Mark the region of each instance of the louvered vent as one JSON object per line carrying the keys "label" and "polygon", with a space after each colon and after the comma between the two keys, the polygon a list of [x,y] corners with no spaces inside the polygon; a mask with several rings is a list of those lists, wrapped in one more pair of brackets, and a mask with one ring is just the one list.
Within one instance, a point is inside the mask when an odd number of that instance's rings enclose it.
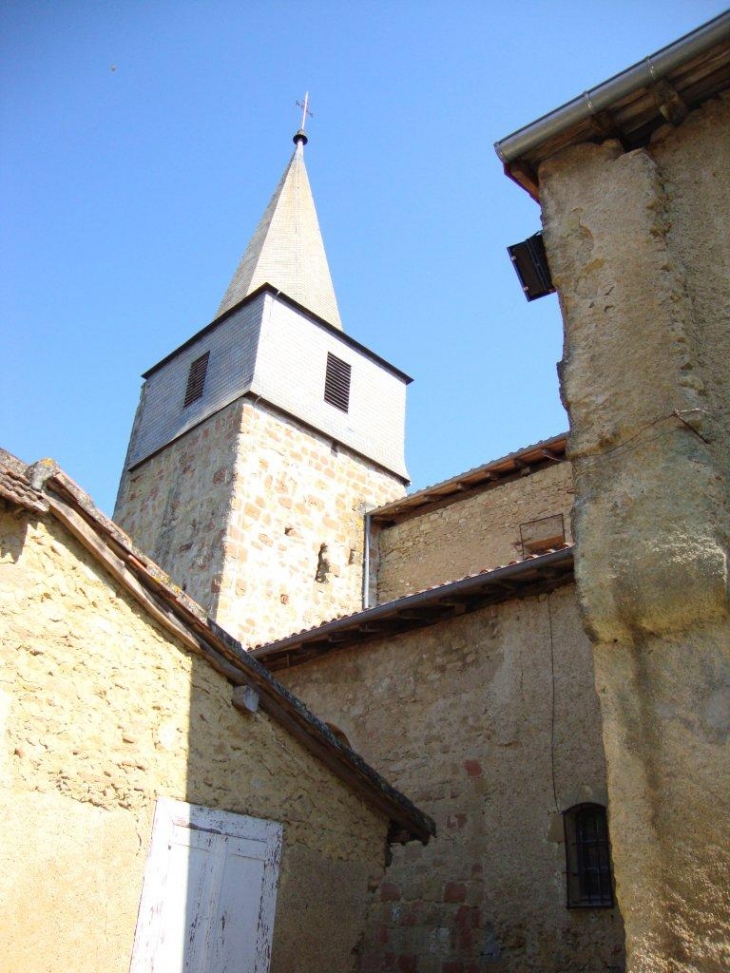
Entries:
{"label": "louvered vent", "polygon": [[199,399],[202,398],[210,353],[208,352],[192,362],[190,368],[187,384],[184,402],[184,407],[188,406]]}
{"label": "louvered vent", "polygon": [[349,402],[351,375],[351,366],[332,354],[328,352],[324,396],[324,400],[345,412],[349,410]]}

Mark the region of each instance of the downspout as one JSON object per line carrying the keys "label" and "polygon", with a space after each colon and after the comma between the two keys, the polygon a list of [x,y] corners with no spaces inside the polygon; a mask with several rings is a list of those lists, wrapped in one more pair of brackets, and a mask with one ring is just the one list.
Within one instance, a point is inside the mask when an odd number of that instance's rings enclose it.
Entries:
{"label": "downspout", "polygon": [[362,603],[363,610],[369,608],[370,592],[370,573],[371,551],[371,514],[365,514],[364,521],[364,541],[363,564]]}

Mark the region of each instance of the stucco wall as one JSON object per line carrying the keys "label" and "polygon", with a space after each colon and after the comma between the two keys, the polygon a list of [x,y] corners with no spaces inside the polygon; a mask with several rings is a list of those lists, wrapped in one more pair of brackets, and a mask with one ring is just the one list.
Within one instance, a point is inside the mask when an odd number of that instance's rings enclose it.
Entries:
{"label": "stucco wall", "polygon": [[730,470],[730,269],[730,235],[728,228],[730,207],[730,93],[726,92],[689,117],[678,131],[667,127],[652,141],[651,154],[659,170],[670,204],[667,238],[684,270],[683,278],[693,310],[686,321],[694,368],[684,368],[686,378],[697,380],[707,404],[707,436],[714,461],[725,474]]}
{"label": "stucco wall", "polygon": [[334,651],[313,662],[283,670],[277,675],[317,713],[346,732],[353,746],[435,818],[439,835],[425,848],[399,848],[369,913],[361,971],[440,973],[475,971],[605,971],[622,969],[622,925],[618,910],[567,910],[562,810],[580,801],[605,801],[605,770],[590,646],[582,630],[572,586],[550,594],[491,607],[457,620],[352,649]]}
{"label": "stucco wall", "polygon": [[386,823],[264,713],[245,717],[231,706],[231,686],[204,662],[179,646],[143,615],[56,523],[17,515],[0,509],[0,579],[3,657],[0,705],[4,723],[0,797],[3,834],[0,870],[0,965],[14,973],[72,970],[81,973],[124,973],[128,968],[156,795],[284,822],[284,847],[273,947],[273,973],[351,969],[369,890],[382,877]]}
{"label": "stucco wall", "polygon": [[487,568],[493,568],[522,557],[520,523],[563,514],[567,542],[571,540],[570,515],[573,487],[570,463],[562,462],[530,475],[517,477],[489,488],[471,497],[453,502],[380,531],[377,535],[377,597],[379,604],[442,582],[452,581]]}
{"label": "stucco wall", "polygon": [[166,569],[176,581],[224,627],[247,644],[258,644],[362,607],[363,513],[405,494],[401,481],[312,431],[258,403],[240,399],[123,477],[115,518],[141,548]]}
{"label": "stucco wall", "polygon": [[625,153],[616,142],[575,147],[541,165],[540,176],[545,239],[553,277],[559,291],[566,330],[561,392],[571,417],[570,451],[575,471],[576,575],[583,616],[593,639],[607,753],[609,789],[616,810],[613,838],[618,891],[625,917],[629,968],[636,973],[721,970],[730,966],[730,851],[723,826],[730,812],[730,644],[728,617],[728,556],[730,533],[730,240],[730,95],[724,94],[691,113],[678,128],[662,128],[647,148]]}

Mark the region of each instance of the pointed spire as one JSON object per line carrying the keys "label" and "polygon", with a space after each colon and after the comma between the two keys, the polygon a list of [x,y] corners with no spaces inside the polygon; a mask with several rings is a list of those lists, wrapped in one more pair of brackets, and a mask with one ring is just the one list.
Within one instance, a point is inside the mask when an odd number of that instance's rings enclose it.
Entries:
{"label": "pointed spire", "polygon": [[219,316],[266,282],[339,329],[342,325],[304,160],[304,146],[308,140],[303,127],[292,138],[296,147],[288,166],[244,254],[218,310]]}

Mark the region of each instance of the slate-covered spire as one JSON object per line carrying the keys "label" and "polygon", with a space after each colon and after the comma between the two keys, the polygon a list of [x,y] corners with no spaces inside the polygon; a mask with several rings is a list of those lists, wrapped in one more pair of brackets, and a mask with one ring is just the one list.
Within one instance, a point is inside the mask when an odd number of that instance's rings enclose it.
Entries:
{"label": "slate-covered spire", "polygon": [[294,137],[295,150],[287,168],[244,254],[218,310],[218,316],[263,284],[268,283],[342,331],[342,325],[304,160],[304,146],[308,139],[302,128]]}

